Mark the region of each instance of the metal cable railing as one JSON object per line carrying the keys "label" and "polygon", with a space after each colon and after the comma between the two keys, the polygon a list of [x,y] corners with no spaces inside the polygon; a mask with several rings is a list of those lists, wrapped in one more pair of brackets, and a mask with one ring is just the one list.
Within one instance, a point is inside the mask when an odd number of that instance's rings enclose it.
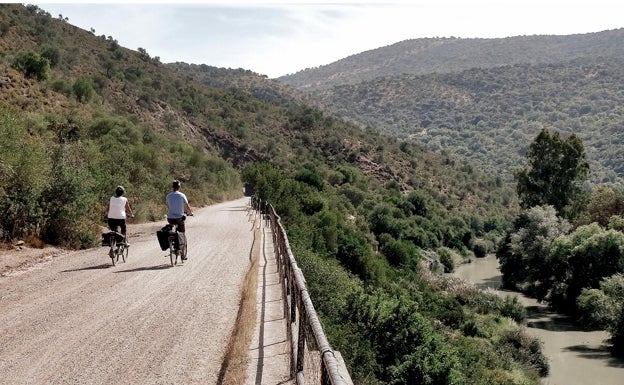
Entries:
{"label": "metal cable railing", "polygon": [[272,231],[273,241],[284,301],[284,315],[288,320],[288,337],[291,343],[291,374],[298,385],[310,384],[333,385],[348,385],[352,383],[348,373],[327,340],[309,294],[303,274],[299,268],[291,251],[287,236],[280,219],[273,206],[252,195],[251,201],[253,209],[261,213]]}

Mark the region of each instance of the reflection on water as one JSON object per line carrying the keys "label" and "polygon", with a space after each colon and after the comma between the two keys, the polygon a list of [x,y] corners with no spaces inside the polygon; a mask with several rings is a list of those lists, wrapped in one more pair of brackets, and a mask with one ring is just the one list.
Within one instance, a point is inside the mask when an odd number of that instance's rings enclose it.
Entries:
{"label": "reflection on water", "polygon": [[586,332],[575,325],[570,318],[553,312],[544,304],[518,293],[500,289],[501,281],[501,275],[498,269],[498,261],[493,255],[485,258],[476,259],[471,263],[460,266],[456,271],[455,275],[483,289],[488,288],[497,289],[502,296],[515,295],[527,309],[527,326],[530,333],[542,340],[544,354],[549,358],[550,366],[550,375],[541,381],[545,385],[624,385],[624,360],[613,358],[609,353],[608,334],[600,331]]}

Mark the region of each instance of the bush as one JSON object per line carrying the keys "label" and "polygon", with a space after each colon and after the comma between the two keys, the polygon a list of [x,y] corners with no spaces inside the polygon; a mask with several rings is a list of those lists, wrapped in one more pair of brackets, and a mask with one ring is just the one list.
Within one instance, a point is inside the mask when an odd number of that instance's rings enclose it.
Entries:
{"label": "bush", "polygon": [[527,313],[526,309],[523,304],[519,302],[518,297],[514,296],[506,296],[502,302],[500,306],[500,315],[511,318],[517,322],[521,322],[525,320]]}
{"label": "bush", "polygon": [[24,74],[28,78],[34,78],[41,81],[47,79],[50,73],[50,62],[47,58],[43,57],[36,53],[32,52],[28,52],[20,55],[13,61],[13,67]]}
{"label": "bush", "polygon": [[531,370],[535,370],[540,376],[544,377],[548,375],[550,367],[547,360],[542,351],[542,344],[539,339],[530,336],[522,329],[514,329],[504,332],[499,342],[499,346],[504,353],[512,356],[520,362],[524,364],[525,368]]}
{"label": "bush", "polygon": [[450,273],[454,272],[456,267],[454,259],[450,249],[445,247],[441,248],[436,249],[440,261],[444,267],[444,273]]}
{"label": "bush", "polygon": [[473,246],[473,250],[475,257],[479,258],[483,258],[487,256],[487,254],[491,251],[490,246],[485,240],[481,239],[477,239],[476,241],[475,239]]}
{"label": "bush", "polygon": [[82,103],[90,100],[94,92],[93,83],[91,79],[85,78],[78,78],[75,82],[72,88],[75,94],[78,101]]}
{"label": "bush", "polygon": [[67,81],[60,79],[58,79],[53,81],[50,85],[51,89],[68,97],[71,95],[72,91],[72,87]]}
{"label": "bush", "polygon": [[50,64],[50,67],[54,68],[55,67],[60,63],[61,57],[60,50],[56,47],[51,46],[47,46],[43,48],[41,55],[44,58],[48,59]]}

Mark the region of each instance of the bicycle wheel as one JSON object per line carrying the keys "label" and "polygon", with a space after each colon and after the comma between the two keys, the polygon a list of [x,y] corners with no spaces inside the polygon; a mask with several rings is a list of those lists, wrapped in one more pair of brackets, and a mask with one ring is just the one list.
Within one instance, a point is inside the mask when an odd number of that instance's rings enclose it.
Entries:
{"label": "bicycle wheel", "polygon": [[175,249],[175,243],[173,239],[169,239],[169,248],[170,254],[169,252],[171,266],[175,266],[176,263],[177,265],[177,252]]}
{"label": "bicycle wheel", "polygon": [[113,238],[110,242],[110,245],[109,256],[111,259],[112,265],[115,266],[116,262],[116,243],[113,236]]}

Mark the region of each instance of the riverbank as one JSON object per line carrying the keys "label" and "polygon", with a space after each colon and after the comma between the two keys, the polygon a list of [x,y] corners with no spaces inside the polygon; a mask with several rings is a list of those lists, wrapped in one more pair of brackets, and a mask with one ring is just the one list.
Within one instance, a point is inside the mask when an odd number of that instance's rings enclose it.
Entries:
{"label": "riverbank", "polygon": [[501,295],[515,295],[527,309],[527,326],[529,333],[542,341],[544,354],[548,357],[550,366],[550,375],[542,379],[543,385],[621,385],[624,381],[624,360],[613,358],[608,351],[608,333],[601,331],[584,332],[567,318],[549,310],[547,306],[516,292],[499,290],[501,282],[501,275],[498,269],[498,260],[493,256],[488,256],[463,265],[458,268],[455,275],[467,281],[474,283],[477,287],[497,289]]}

